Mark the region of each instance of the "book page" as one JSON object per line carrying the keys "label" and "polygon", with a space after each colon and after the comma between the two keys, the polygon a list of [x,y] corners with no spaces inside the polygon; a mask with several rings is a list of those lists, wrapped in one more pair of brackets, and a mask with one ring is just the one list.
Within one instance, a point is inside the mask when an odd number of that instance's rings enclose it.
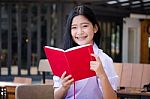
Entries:
{"label": "book page", "polygon": [[83,79],[94,76],[96,75],[94,71],[90,70],[90,61],[94,60],[93,59],[91,55],[92,52],[93,54],[93,46],[91,45],[87,45],[85,46],[81,46],[76,48],[72,50],[70,50],[65,53],[66,55],[66,57],[68,61],[70,69],[71,74],[75,81]]}
{"label": "book page", "polygon": [[91,55],[89,54],[93,53],[93,46],[90,44],[86,44],[88,45],[79,46],[71,48],[65,51],[62,51],[62,49],[51,47],[46,47],[44,48],[47,58],[49,61],[50,65],[52,69],[53,74],[57,76],[61,77],[62,73],[65,71],[73,77],[75,81],[83,79],[97,75],[95,73],[95,72],[90,70],[90,61],[93,60]]}
{"label": "book page", "polygon": [[66,52],[78,49],[92,45],[90,44],[85,44],[87,45],[83,45],[70,48],[64,51]]}
{"label": "book page", "polygon": [[69,75],[70,73],[70,71],[68,67],[68,63],[66,58],[65,53],[64,51],[61,51],[61,49],[50,47],[45,46],[44,49],[45,53],[51,67],[53,74],[57,76],[61,77],[62,74],[65,70]]}
{"label": "book page", "polygon": [[43,46],[46,48],[53,49],[54,50],[63,51],[64,53],[64,50],[59,48],[48,46]]}

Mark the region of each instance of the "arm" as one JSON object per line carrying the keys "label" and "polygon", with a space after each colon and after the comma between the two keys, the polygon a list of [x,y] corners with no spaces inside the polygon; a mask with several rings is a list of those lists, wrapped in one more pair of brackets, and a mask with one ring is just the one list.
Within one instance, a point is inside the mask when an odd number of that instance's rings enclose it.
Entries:
{"label": "arm", "polygon": [[102,88],[103,92],[103,98],[106,99],[117,99],[117,96],[115,92],[110,84],[110,83],[106,74],[104,70],[100,59],[97,55],[93,54],[90,54],[95,57],[96,61],[92,61],[90,62],[91,70],[95,71],[97,76],[98,76],[101,81]]}
{"label": "arm", "polygon": [[54,89],[54,99],[64,99],[65,95],[66,97],[67,92],[74,80],[70,78],[73,76],[70,75],[66,76],[66,72],[64,72],[61,77],[61,86],[57,88]]}

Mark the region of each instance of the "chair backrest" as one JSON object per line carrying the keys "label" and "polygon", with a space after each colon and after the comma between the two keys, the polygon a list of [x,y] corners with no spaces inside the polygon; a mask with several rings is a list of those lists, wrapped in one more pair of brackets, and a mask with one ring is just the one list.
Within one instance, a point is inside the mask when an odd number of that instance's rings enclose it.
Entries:
{"label": "chair backrest", "polygon": [[142,78],[144,65],[140,63],[132,63],[132,73],[131,80],[130,84],[131,82],[130,87],[141,88],[142,88],[141,85]]}
{"label": "chair backrest", "polygon": [[16,98],[14,99],[54,99],[54,93],[53,86],[51,85],[41,84],[39,85],[23,85],[17,86],[15,92],[15,96]]}
{"label": "chair backrest", "polygon": [[14,77],[14,78],[13,82],[16,83],[31,84],[32,84],[32,78],[22,77]]}
{"label": "chair backrest", "polygon": [[150,64],[144,64],[143,71],[141,84],[141,88],[143,88],[143,86],[150,83]]}
{"label": "chair backrest", "polygon": [[[53,79],[45,79],[45,84],[52,85],[54,85],[54,83]],[[41,84],[43,82],[41,79]]]}
{"label": "chair backrest", "polygon": [[131,87],[140,88],[144,88],[142,87],[146,84],[149,84],[150,80],[150,76],[149,78],[150,72],[150,64],[133,63],[132,63],[114,63],[115,67],[115,69],[117,73],[120,78],[120,83],[119,87]]}
{"label": "chair backrest", "polygon": [[114,63],[114,67],[117,74],[119,78],[119,83],[118,87],[120,87],[121,78],[122,74],[122,67],[123,69],[122,65],[123,67],[122,63]]}

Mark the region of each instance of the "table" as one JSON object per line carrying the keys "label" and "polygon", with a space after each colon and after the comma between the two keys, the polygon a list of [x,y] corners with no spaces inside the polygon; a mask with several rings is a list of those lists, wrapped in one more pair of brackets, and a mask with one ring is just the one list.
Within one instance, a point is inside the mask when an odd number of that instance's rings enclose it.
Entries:
{"label": "table", "polygon": [[0,99],[15,99],[15,90],[16,86],[22,85],[24,85],[20,83],[8,82],[0,82],[0,91],[1,95]]}
{"label": "table", "polygon": [[121,89],[117,91],[117,96],[121,99],[129,98],[142,99],[150,99],[150,92],[142,92],[143,89],[137,88],[124,88],[126,89]]}

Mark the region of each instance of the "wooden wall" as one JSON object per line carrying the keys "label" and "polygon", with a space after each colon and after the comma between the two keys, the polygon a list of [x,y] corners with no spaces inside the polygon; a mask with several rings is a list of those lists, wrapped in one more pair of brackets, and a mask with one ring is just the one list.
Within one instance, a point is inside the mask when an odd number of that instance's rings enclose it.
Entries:
{"label": "wooden wall", "polygon": [[150,26],[150,20],[141,20],[141,54],[140,63],[149,63],[149,59],[150,55],[148,45],[148,38],[150,35],[150,34],[147,33],[147,28],[149,23]]}

